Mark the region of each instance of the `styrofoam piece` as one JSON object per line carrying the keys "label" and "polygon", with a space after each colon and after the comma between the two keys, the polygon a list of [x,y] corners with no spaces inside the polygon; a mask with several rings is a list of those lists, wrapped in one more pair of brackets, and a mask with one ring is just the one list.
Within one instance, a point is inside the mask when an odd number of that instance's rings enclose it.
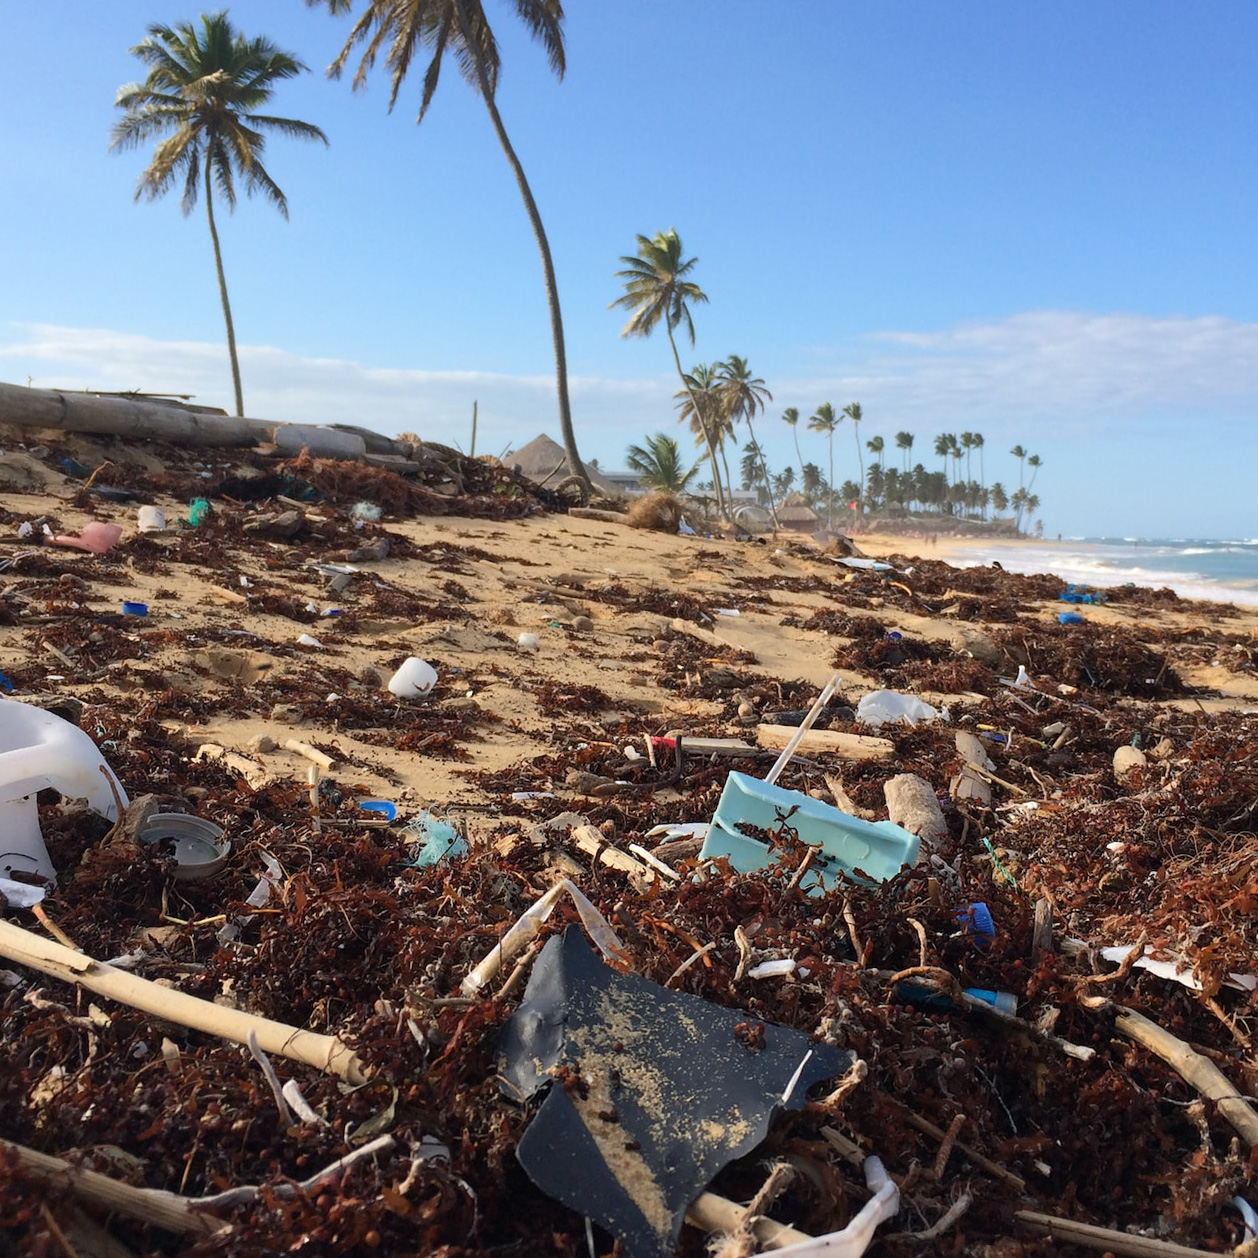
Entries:
{"label": "styrofoam piece", "polygon": [[940,718],[940,712],[917,697],[887,690],[869,692],[859,701],[856,711],[856,720],[872,727],[877,727],[890,722],[903,722],[913,725],[921,721],[928,722]]}
{"label": "styrofoam piece", "polygon": [[42,836],[35,797],[39,790],[51,787],[68,798],[85,798],[89,809],[110,820],[118,819],[114,791],[124,808],[130,800],[90,737],[76,726],[49,712],[14,700],[0,699],[0,878],[17,871],[36,874],[54,883],[57,877]]}
{"label": "styrofoam piece", "polygon": [[888,821],[869,823],[811,797],[735,772],[730,773],[699,856],[703,860],[726,857],[737,872],[751,872],[765,868],[777,858],[771,846],[740,831],[740,823],[759,830],[776,831],[784,820],[802,841],[820,849],[799,886],[809,894],[820,895],[835,885],[840,873],[868,885],[877,885],[896,875],[903,865],[915,865],[920,847],[919,837]]}
{"label": "styrofoam piece", "polygon": [[389,691],[399,698],[421,696],[430,692],[438,679],[438,675],[435,669],[423,659],[416,657],[409,657],[397,670],[387,685]]}

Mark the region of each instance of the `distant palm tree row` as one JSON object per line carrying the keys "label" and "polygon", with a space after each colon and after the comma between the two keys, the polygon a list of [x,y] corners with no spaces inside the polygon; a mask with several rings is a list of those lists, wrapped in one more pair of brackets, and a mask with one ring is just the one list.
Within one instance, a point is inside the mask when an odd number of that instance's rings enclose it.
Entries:
{"label": "distant palm tree row", "polygon": [[[999,515],[1012,508],[1019,530],[1024,515],[1034,514],[1041,500],[1031,491],[1042,460],[1016,445],[1010,453],[1019,460],[1019,488],[1010,495],[999,481],[987,486],[982,433],[940,434],[933,447],[943,461],[940,472],[927,471],[921,462],[909,467],[916,436],[904,430],[895,434],[895,446],[901,453],[901,468],[885,466],[886,441],[880,434],[861,442],[862,406],[854,401],[837,411],[831,402],[822,402],[806,423],[809,430],[826,438],[829,475],[803,458],[798,439],[799,409],[787,407],[781,418],[791,428],[800,474],[790,465],[771,475],[763,448],[756,439],[753,419],[773,397],[762,379],[753,375],[747,359],[734,355],[722,362],[683,368],[674,332],[684,327],[693,346],[695,338],[691,307],[709,299],[691,277],[698,259],[685,257],[679,235],[673,228],[652,237],[637,235],[637,254],[622,257],[623,269],[615,273],[626,290],[610,304],[631,311],[621,335],[646,337],[663,324],[682,387],[675,393],[680,422],[687,423],[703,456],[689,464],[676,440],[661,432],[627,448],[627,464],[649,488],[678,493],[691,489],[706,456],[718,511],[723,518],[730,519],[732,479],[726,452],[740,422],[748,424],[748,436],[739,466],[742,490],[754,490],[776,519],[778,503],[797,487],[810,507],[824,508],[831,524],[837,511],[861,516],[870,511],[924,511],[986,520],[989,507]],[[845,419],[851,422],[858,460],[859,478],[834,485],[834,434]],[[972,452],[979,452],[979,479],[972,478]],[[1031,483],[1023,485],[1025,465],[1032,468]],[[864,461],[865,449],[875,457],[867,470]]]}

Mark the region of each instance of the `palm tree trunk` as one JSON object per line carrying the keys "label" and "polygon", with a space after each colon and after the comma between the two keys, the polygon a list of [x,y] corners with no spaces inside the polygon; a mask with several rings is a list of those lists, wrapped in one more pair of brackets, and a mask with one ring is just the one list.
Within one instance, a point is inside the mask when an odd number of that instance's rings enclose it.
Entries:
{"label": "palm tree trunk", "polygon": [[729,470],[729,466],[726,454],[726,438],[723,431],[719,436],[716,444],[719,452],[723,471],[724,484],[728,493],[731,518],[734,508],[734,497],[733,480]]}
{"label": "palm tree trunk", "polygon": [[473,38],[462,0],[454,1],[463,40],[474,61],[478,82],[497,137],[515,177],[541,257],[555,358],[558,401],[562,440],[571,473],[579,477],[589,491],[591,487],[589,477],[577,449],[570,411],[565,343],[557,285],[548,239],[523,168],[508,137],[496,104],[479,46]]}
{"label": "palm tree trunk", "polygon": [[798,437],[796,429],[792,424],[792,434],[797,454],[797,459],[799,463],[801,479],[802,484],[802,474],[803,465],[802,454],[798,445]]}
{"label": "palm tree trunk", "polygon": [[747,419],[752,442],[760,454],[761,469],[765,486],[769,499],[771,514],[775,529],[779,527],[773,491],[763,450],[755,439],[754,428],[749,414]]}
{"label": "palm tree trunk", "polygon": [[859,435],[859,423],[854,421],[853,426],[858,456],[858,463],[860,471],[858,502],[859,514],[864,515],[865,497],[865,480],[862,445]]}
{"label": "palm tree trunk", "polygon": [[828,518],[828,527],[833,527],[833,506],[835,494],[833,464],[833,432],[832,429],[828,436],[829,455]]}
{"label": "palm tree trunk", "polygon": [[693,391],[687,382],[682,368],[671,325],[665,319],[665,325],[677,372],[690,399],[694,414],[700,426],[708,452],[710,465],[712,470],[714,488],[717,494],[719,515],[728,522],[732,519],[727,510],[715,447],[705,418]]}
{"label": "palm tree trunk", "polygon": [[212,207],[211,166],[211,153],[206,154],[205,200],[209,227],[211,236],[220,295],[225,321],[230,363],[234,388],[236,417],[244,417],[242,389],[233,322],[221,256],[221,250]]}

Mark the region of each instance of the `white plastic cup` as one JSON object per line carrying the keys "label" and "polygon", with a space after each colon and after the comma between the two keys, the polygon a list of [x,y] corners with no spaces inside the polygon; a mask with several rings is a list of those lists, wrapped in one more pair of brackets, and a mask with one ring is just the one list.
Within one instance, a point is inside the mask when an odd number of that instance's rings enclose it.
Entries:
{"label": "white plastic cup", "polygon": [[143,505],[138,508],[137,519],[138,528],[141,533],[164,530],[167,524],[165,514],[160,508],[150,505]]}
{"label": "white plastic cup", "polygon": [[387,685],[388,690],[399,698],[417,697],[427,694],[436,683],[439,674],[425,661],[417,657],[409,657],[397,670]]}
{"label": "white plastic cup", "polygon": [[524,632],[518,636],[517,645],[523,650],[530,651],[534,651],[538,650],[539,644],[539,637],[536,633]]}

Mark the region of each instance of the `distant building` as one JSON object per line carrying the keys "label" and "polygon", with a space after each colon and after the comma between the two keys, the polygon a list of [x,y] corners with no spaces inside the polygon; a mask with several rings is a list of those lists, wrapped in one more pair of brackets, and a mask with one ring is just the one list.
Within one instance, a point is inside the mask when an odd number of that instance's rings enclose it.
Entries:
{"label": "distant building", "polygon": [[778,507],[777,512],[778,522],[782,528],[809,533],[815,532],[821,523],[821,517],[809,506],[801,493],[797,491],[789,494]]}

